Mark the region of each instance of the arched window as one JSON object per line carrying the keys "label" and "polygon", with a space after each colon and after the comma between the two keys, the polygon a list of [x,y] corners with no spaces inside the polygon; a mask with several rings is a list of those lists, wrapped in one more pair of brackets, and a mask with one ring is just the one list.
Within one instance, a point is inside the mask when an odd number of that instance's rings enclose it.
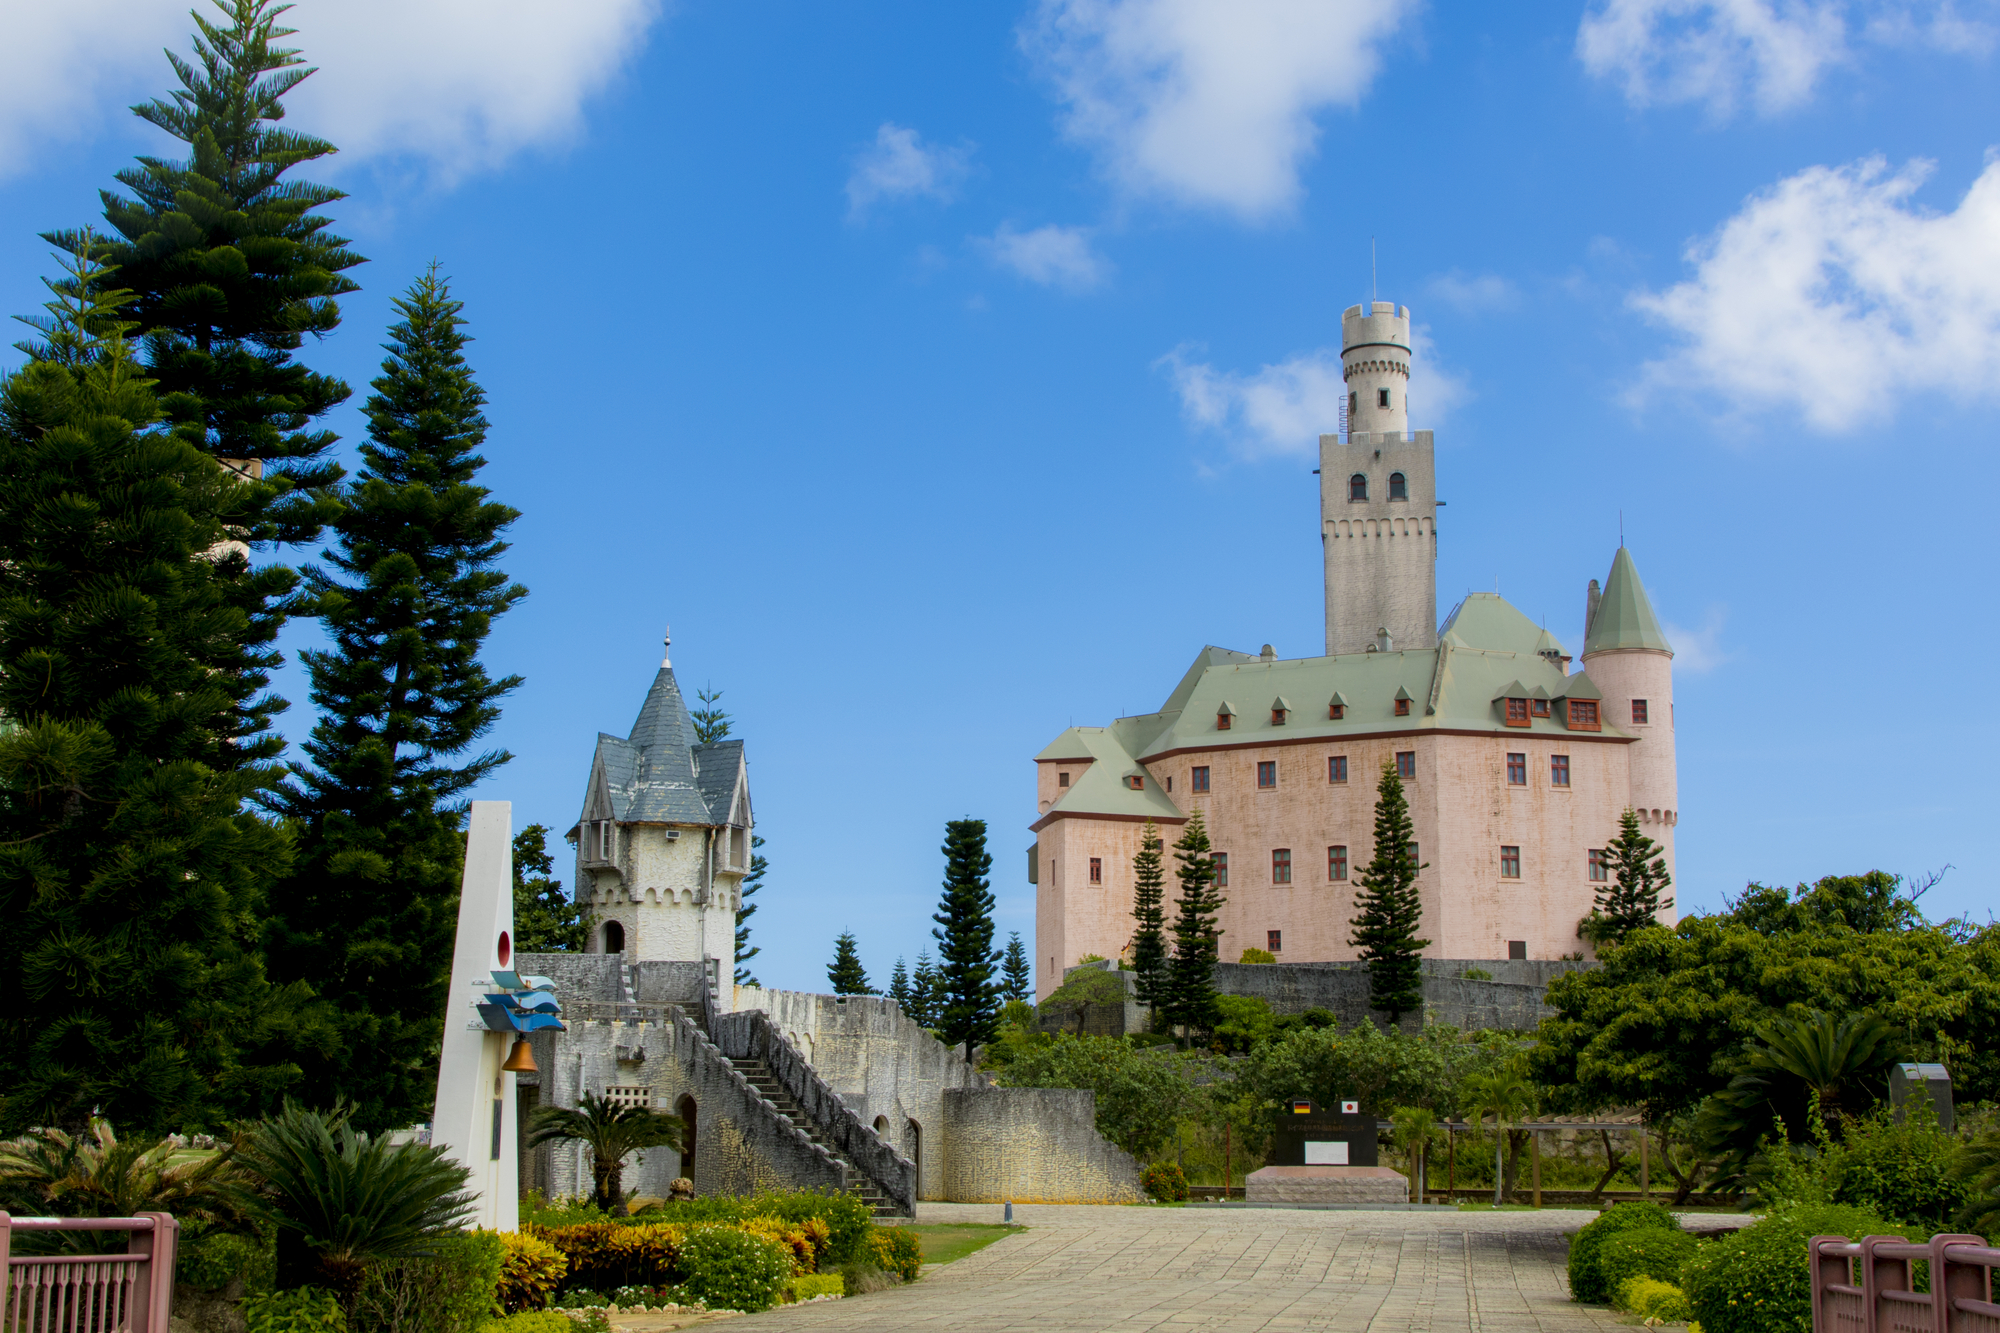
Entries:
{"label": "arched window", "polygon": [[625,950],[625,933],[622,924],[616,921],[607,921],[603,928],[603,951],[608,954],[622,954]]}
{"label": "arched window", "polygon": [[1367,488],[1367,480],[1364,474],[1356,473],[1351,476],[1349,483],[1350,501],[1364,501],[1368,499]]}
{"label": "arched window", "polygon": [[1406,478],[1401,472],[1395,472],[1390,475],[1389,482],[1389,499],[1393,501],[1408,499]]}

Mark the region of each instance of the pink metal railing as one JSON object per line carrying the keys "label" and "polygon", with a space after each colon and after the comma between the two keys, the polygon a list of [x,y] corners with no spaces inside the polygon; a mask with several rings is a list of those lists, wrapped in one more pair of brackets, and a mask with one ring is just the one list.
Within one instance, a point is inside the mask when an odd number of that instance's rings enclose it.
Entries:
{"label": "pink metal railing", "polygon": [[[1816,1236],[1811,1243],[1813,1333],[2000,1333],[2000,1305],[1993,1304],[1992,1270],[2000,1264],[2000,1249],[1987,1247],[1980,1236],[1941,1234],[1921,1245],[1896,1236],[1870,1236],[1856,1244],[1841,1236]],[[1915,1292],[1913,1262],[1928,1263],[1929,1292]],[[1853,1282],[1859,1266],[1859,1286]]]}
{"label": "pink metal railing", "polygon": [[[0,1271],[4,1272],[4,1288],[0,1288],[0,1333],[168,1333],[179,1224],[169,1213],[147,1213],[129,1218],[65,1218],[13,1217],[0,1210]],[[89,1231],[129,1233],[124,1253],[40,1255],[13,1255],[13,1236],[18,1232]]]}

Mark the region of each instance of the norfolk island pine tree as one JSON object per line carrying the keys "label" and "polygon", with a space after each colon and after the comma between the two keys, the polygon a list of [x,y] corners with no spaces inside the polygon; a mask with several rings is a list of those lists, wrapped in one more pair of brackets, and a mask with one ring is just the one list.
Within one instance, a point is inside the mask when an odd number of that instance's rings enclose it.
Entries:
{"label": "norfolk island pine tree", "polygon": [[941,1006],[940,981],[934,961],[926,948],[920,952],[910,978],[908,1016],[919,1025],[928,1029],[936,1027]]}
{"label": "norfolk island pine tree", "polygon": [[874,995],[878,993],[870,984],[859,956],[855,937],[852,932],[843,931],[837,938],[835,956],[828,968],[828,978],[836,995]]}
{"label": "norfolk island pine tree", "polygon": [[1416,937],[1422,923],[1422,905],[1415,881],[1423,865],[1416,864],[1407,799],[1393,763],[1385,763],[1378,786],[1372,860],[1357,874],[1356,914],[1350,941],[1368,965],[1372,1008],[1386,1013],[1393,1025],[1405,1014],[1421,1010],[1421,954],[1431,941]]}
{"label": "norfolk island pine tree", "polygon": [[304,1095],[314,1105],[353,1102],[358,1126],[386,1130],[419,1119],[435,1093],[434,1050],[456,920],[463,855],[461,827],[468,791],[511,757],[499,750],[467,755],[498,718],[500,702],[522,679],[491,677],[478,657],[493,620],[528,593],[494,566],[507,547],[500,535],[519,515],[478,484],[484,396],[465,360],[462,310],[434,266],[394,303],[401,316],[366,407],[368,426],[361,471],[346,493],[325,567],[308,567],[306,584],[319,601],[332,647],[302,653],[321,716],[284,791],[272,801],[299,833],[299,858],[285,893],[274,905],[267,946],[274,976],[305,981],[340,1010],[350,1038],[326,1058],[305,1061]]}
{"label": "norfolk island pine tree", "polygon": [[943,851],[947,864],[942,896],[932,935],[940,946],[937,1001],[932,1018],[945,1045],[963,1045],[968,1062],[972,1060],[975,1046],[990,1042],[997,1032],[1000,987],[992,981],[1001,953],[992,948],[994,898],[986,878],[993,861],[986,848],[986,824],[982,819],[948,821]]}
{"label": "norfolk island pine tree", "polygon": [[1169,1024],[1183,1027],[1189,1034],[1212,1029],[1217,1019],[1217,997],[1212,976],[1217,959],[1219,932],[1216,925],[1220,907],[1226,902],[1215,885],[1216,869],[1204,823],[1198,810],[1192,813],[1175,848],[1179,894],[1173,928],[1173,953],[1167,967],[1164,991],[1156,1007]]}
{"label": "norfolk island pine tree", "polygon": [[1031,965],[1019,932],[1010,932],[1009,941],[1005,948],[1002,966],[1002,999],[1007,1002],[1032,1002],[1033,988]]}
{"label": "norfolk island pine tree", "polygon": [[1673,907],[1673,899],[1661,896],[1673,883],[1657,844],[1641,832],[1636,811],[1628,807],[1621,815],[1619,838],[1606,850],[1613,882],[1596,895],[1596,942],[1616,944],[1632,931],[1655,924],[1658,910]]}
{"label": "norfolk island pine tree", "polygon": [[887,992],[888,997],[894,1000],[906,1017],[911,1016],[910,1009],[912,992],[908,970],[903,957],[899,956],[893,966]]}
{"label": "norfolk island pine tree", "polygon": [[1136,924],[1132,937],[1131,958],[1135,979],[1135,995],[1139,1002],[1148,1005],[1156,1028],[1160,1002],[1165,987],[1169,959],[1164,931],[1165,917],[1163,902],[1164,876],[1161,839],[1153,822],[1148,818],[1142,830],[1141,850],[1134,857],[1134,906],[1132,914]]}

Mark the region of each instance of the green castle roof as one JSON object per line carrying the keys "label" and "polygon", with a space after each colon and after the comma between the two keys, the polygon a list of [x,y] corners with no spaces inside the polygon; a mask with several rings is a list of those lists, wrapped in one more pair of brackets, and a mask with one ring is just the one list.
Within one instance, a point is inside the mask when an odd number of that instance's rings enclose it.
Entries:
{"label": "green castle roof", "polygon": [[1594,616],[1587,630],[1584,654],[1621,649],[1644,649],[1672,653],[1627,549],[1621,546],[1617,552]]}

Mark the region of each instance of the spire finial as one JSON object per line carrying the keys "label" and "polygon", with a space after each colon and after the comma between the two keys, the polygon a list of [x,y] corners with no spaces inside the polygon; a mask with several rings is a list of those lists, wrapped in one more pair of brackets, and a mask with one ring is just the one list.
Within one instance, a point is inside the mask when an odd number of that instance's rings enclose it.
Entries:
{"label": "spire finial", "polygon": [[671,664],[670,657],[671,636],[670,626],[664,628],[663,637],[663,652],[662,669],[670,668]]}

